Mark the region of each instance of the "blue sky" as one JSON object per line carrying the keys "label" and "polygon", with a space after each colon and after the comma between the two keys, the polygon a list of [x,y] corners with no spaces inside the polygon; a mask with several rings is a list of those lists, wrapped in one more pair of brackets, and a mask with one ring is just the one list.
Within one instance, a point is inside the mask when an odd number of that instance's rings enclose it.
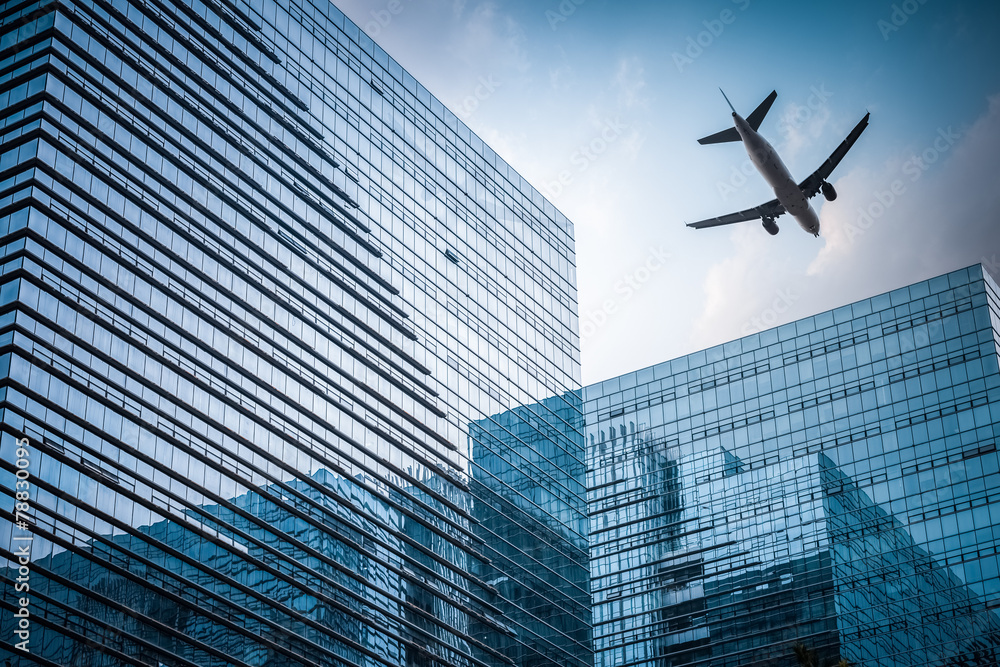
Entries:
{"label": "blue sky", "polygon": [[[597,0],[336,0],[336,4],[575,222],[584,383],[602,380],[980,261],[1000,274],[1000,66],[1000,2],[931,1],[814,3],[719,0],[712,2],[616,2]],[[812,200],[824,228],[819,240],[803,233],[787,215],[778,220],[783,232],[771,238],[756,222],[695,232],[684,223],[757,205],[774,197],[738,143],[700,147],[695,140],[732,124],[720,87],[745,116],[774,88],[779,97],[761,128],[798,181],[814,171],[868,110],[870,127],[834,173],[837,201]]]}

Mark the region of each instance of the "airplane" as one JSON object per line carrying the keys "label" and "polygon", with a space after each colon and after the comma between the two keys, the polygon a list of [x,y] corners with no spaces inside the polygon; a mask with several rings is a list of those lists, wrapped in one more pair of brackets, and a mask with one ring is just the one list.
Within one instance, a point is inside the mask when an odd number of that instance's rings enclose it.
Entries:
{"label": "airplane", "polygon": [[759,206],[727,215],[687,224],[691,228],[700,229],[760,219],[765,230],[773,236],[780,232],[775,219],[787,211],[804,230],[818,237],[820,229],[819,218],[807,200],[821,191],[827,201],[836,200],[837,192],[827,180],[832,172],[867,127],[870,113],[866,113],[864,117],[824,163],[812,174],[797,185],[775,150],[757,131],[778,94],[774,91],[745,119],[738,114],[726,95],[720,88],[723,95],[732,110],[733,127],[697,140],[701,145],[738,141],[742,141],[753,164],[776,193],[776,198]]}

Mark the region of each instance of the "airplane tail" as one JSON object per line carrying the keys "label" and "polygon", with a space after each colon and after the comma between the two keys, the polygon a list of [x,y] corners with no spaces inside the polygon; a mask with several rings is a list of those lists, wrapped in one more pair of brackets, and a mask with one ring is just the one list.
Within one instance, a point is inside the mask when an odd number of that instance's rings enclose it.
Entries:
{"label": "airplane tail", "polygon": [[[760,126],[764,118],[768,112],[776,98],[776,91],[773,91],[746,119],[747,123],[756,131]],[[698,143],[704,145],[710,144],[741,141],[741,139],[735,127],[732,127],[717,133],[699,139]]]}
{"label": "airplane tail", "polygon": [[776,91],[772,91],[768,96],[746,119],[748,124],[756,131],[758,130],[764,118],[771,107],[777,96]]}

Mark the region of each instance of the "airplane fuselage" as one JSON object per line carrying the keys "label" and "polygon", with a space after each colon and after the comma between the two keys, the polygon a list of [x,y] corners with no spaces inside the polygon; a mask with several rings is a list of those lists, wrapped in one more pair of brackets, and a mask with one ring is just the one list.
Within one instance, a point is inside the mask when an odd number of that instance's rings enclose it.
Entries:
{"label": "airplane fuselage", "polygon": [[734,112],[733,116],[736,129],[753,164],[772,188],[778,200],[788,213],[793,216],[802,228],[813,235],[818,236],[820,228],[819,218],[809,203],[807,198],[793,178],[773,147],[738,114]]}

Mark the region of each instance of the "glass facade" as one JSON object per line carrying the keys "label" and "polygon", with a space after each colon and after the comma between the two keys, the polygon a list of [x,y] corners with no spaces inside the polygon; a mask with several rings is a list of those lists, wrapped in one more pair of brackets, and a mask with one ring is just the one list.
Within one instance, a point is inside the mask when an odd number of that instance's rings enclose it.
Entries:
{"label": "glass facade", "polygon": [[[0,658],[26,665],[591,665],[592,658],[586,499],[572,225],[334,6],[309,0],[14,0],[0,4],[0,552]],[[30,577],[28,653],[18,648],[15,581]],[[17,487],[21,460],[28,466],[27,485]],[[11,521],[21,507],[28,521]]]}
{"label": "glass facade", "polygon": [[[498,592],[497,604],[510,616],[520,612],[508,608],[512,601],[532,619],[516,634],[495,626],[487,630],[487,643],[515,659],[516,664],[592,666],[592,653],[571,662],[551,650],[568,638],[579,646],[590,646],[590,627],[579,622],[590,615],[587,515],[580,511],[579,501],[586,498],[581,404],[578,391],[520,407],[470,425],[474,461],[478,463],[471,484],[476,501],[474,515],[492,537],[483,548],[488,560],[473,563],[482,579],[493,582]],[[545,654],[541,659],[532,655],[533,650]],[[525,643],[536,648],[526,650]]]}
{"label": "glass facade", "polygon": [[595,662],[599,667],[799,665],[916,666],[997,665],[1000,658],[1000,465],[996,443],[1000,433],[1000,298],[996,284],[978,265],[584,388],[582,396],[587,440]]}

